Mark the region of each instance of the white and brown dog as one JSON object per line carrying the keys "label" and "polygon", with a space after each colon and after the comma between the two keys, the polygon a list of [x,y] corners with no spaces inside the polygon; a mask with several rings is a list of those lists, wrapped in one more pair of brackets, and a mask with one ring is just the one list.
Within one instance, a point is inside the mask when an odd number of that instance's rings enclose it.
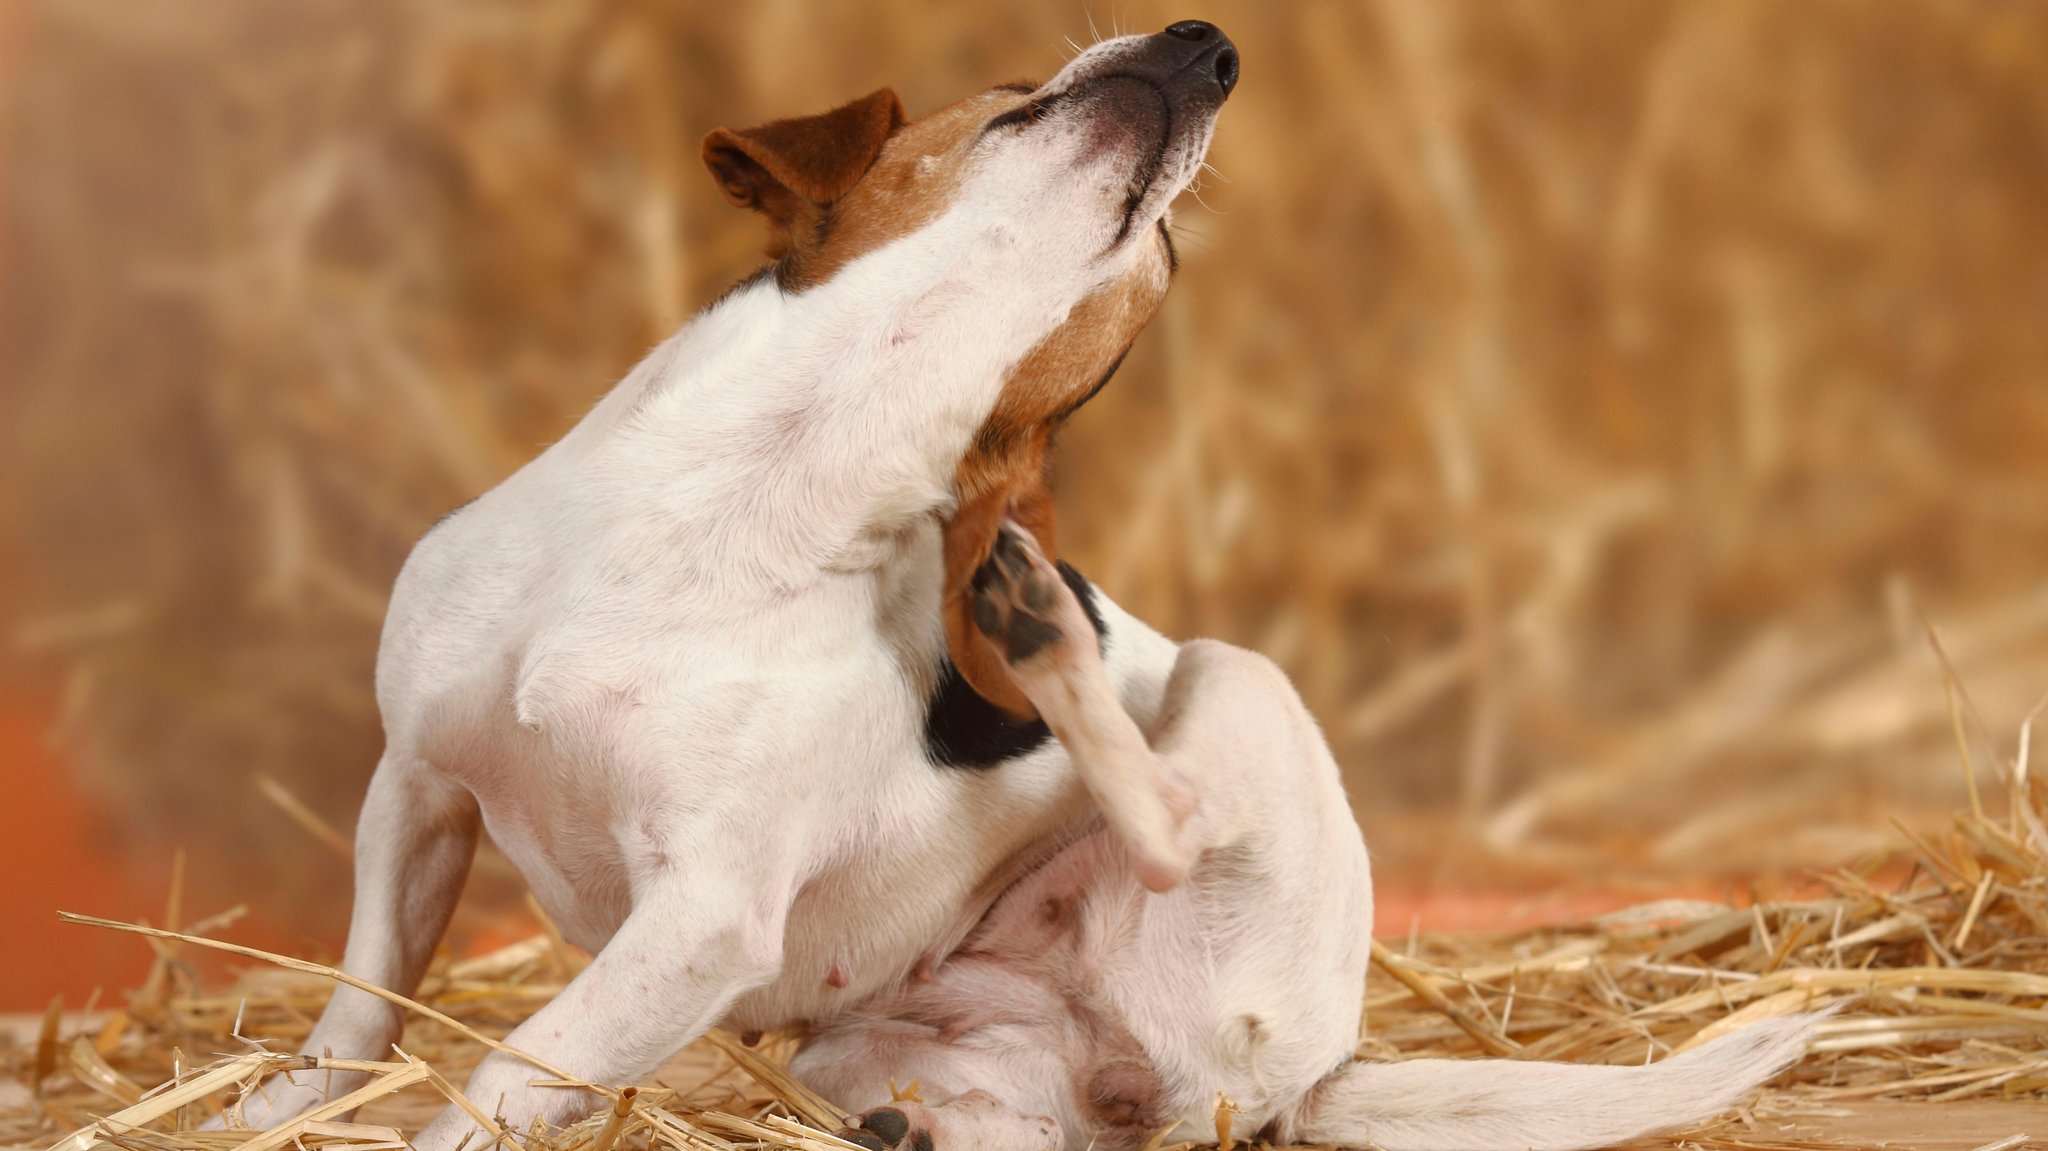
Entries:
{"label": "white and brown dog", "polygon": [[[1161,301],[1176,266],[1164,215],[1199,165],[1239,68],[1235,47],[1215,26],[1193,21],[1092,46],[1045,85],[1000,85],[909,124],[887,90],[824,115],[707,137],[705,158],[726,195],[771,221],[775,262],[665,341],[555,446],[425,536],[397,580],[376,682],[388,743],[362,810],[346,971],[402,993],[416,986],[456,901],[481,828],[487,828],[591,965],[507,1041],[582,1081],[616,1084],[644,1074],[710,1027],[806,1030],[795,1072],[855,1118],[845,1136],[877,1149],[1011,1151],[1136,1146],[1166,1127],[1199,1139],[1220,1092],[1269,1138],[1394,1148],[1588,1147],[1713,1113],[1797,1056],[1809,1025],[1767,1022],[1651,1067],[1617,1068],[1492,1061],[1352,1062],[1372,921],[1367,855],[1324,740],[1283,673],[1260,656],[1215,642],[1174,643],[1133,619],[1056,561],[1044,468],[1053,431],[1102,384]],[[533,1066],[500,1052],[481,1063],[467,1093],[519,1129],[584,1113],[589,1094],[536,1084]],[[400,1035],[398,1009],[344,987],[306,1042],[308,1053],[374,1058]],[[357,1085],[340,1073],[270,1083],[242,1104],[245,1122],[265,1126]],[[452,1107],[417,1140],[422,1151],[448,1151],[471,1133],[471,1117]],[[889,1081],[923,1083],[924,1103],[892,1102]]]}

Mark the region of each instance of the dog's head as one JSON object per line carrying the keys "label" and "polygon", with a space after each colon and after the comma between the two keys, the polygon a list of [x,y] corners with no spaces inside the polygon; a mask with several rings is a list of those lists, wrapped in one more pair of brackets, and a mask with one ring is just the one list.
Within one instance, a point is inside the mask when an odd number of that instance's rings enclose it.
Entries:
{"label": "dog's head", "polygon": [[1009,254],[1011,270],[1066,289],[1042,336],[1005,379],[999,399],[955,471],[956,506],[946,525],[947,627],[954,661],[979,692],[1017,715],[1032,711],[967,617],[965,588],[993,544],[996,526],[1006,513],[1025,523],[1049,554],[1057,554],[1051,502],[1045,479],[1047,452],[1058,425],[1102,386],[1162,301],[1177,263],[1166,221],[1168,206],[1193,178],[1207,150],[1217,113],[1238,79],[1237,49],[1214,25],[1185,20],[1156,35],[1120,37],[1094,45],[1044,85],[1006,83],[907,123],[896,95],[885,89],[822,115],[709,134],[702,145],[705,161],[729,201],[761,211],[769,223],[774,275],[784,291],[800,292],[828,281],[854,261],[949,214],[967,221],[967,234],[992,238]]}

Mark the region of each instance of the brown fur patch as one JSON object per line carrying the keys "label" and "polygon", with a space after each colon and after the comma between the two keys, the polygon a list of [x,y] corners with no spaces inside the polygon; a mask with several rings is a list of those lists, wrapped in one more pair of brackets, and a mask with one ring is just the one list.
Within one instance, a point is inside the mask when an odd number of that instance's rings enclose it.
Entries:
{"label": "brown fur patch", "polygon": [[[919,228],[939,215],[950,202],[969,151],[989,119],[1024,103],[1029,91],[1007,84],[972,96],[906,124],[894,93],[886,89],[819,116],[780,121],[754,129],[714,131],[704,139],[704,159],[731,202],[762,211],[770,226],[768,255],[777,261],[776,276],[784,290],[800,291],[827,281],[849,262]],[[734,160],[735,152],[755,170]]]}
{"label": "brown fur patch", "polygon": [[890,137],[904,124],[904,113],[893,90],[883,89],[819,115],[780,120],[749,129],[718,129],[705,136],[700,153],[723,194],[733,204],[761,211],[771,224],[770,256],[779,260],[789,252],[798,233],[815,227],[817,215],[851,188],[869,171]]}

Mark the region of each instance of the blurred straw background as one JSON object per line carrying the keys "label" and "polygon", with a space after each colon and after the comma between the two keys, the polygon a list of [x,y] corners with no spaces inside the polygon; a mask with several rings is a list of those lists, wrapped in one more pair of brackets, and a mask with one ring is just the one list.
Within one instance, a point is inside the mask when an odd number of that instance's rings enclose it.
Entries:
{"label": "blurred straw background", "polygon": [[[654,342],[759,260],[757,226],[721,205],[695,160],[703,131],[820,108],[889,83],[916,115],[988,83],[1049,75],[1090,35],[1199,15],[1225,27],[1246,59],[1211,158],[1219,173],[1181,206],[1182,281],[1112,387],[1071,427],[1059,460],[1065,546],[1107,592],[1170,633],[1221,635],[1285,663],[1328,730],[1389,883],[1460,883],[1688,885],[1851,859],[1893,841],[1886,822],[1937,823],[1962,799],[1945,700],[1920,620],[1937,623],[1990,731],[2011,733],[2048,684],[2048,7],[2020,0],[1420,0],[1070,4],[703,2],[139,5],[37,2],[0,14],[0,475],[1,793],[28,798],[4,909],[43,935],[54,905],[88,891],[110,915],[158,904],[172,846],[190,848],[196,888],[332,942],[345,918],[346,867],[274,795],[346,829],[380,742],[369,679],[387,584],[421,530],[555,438]],[[517,881],[486,865],[480,917],[517,899]]]}

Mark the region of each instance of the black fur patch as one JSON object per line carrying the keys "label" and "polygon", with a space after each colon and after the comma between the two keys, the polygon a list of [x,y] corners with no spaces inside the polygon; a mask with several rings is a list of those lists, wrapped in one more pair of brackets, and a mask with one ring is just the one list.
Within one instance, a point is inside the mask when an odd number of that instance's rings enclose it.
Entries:
{"label": "black fur patch", "polygon": [[[943,657],[938,681],[926,710],[925,737],[927,757],[937,766],[982,770],[997,767],[1006,761],[1031,752],[1050,739],[1050,731],[1042,720],[1019,722],[975,691],[948,657]],[[1099,645],[1106,641],[1106,628],[1091,583],[1063,560],[1057,564],[1060,574],[1077,598],[1096,631]]]}

